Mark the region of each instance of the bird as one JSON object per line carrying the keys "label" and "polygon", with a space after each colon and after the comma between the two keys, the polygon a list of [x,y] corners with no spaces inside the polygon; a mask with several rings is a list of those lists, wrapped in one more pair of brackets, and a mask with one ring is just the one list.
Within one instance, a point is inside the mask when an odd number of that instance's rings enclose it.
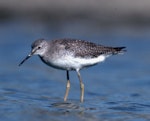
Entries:
{"label": "bird", "polygon": [[68,96],[70,88],[70,82],[69,71],[76,71],[80,84],[80,102],[83,102],[84,100],[84,84],[81,77],[80,71],[81,69],[96,65],[97,64],[102,62],[107,58],[112,55],[115,55],[123,53],[126,51],[124,46],[118,47],[105,46],[100,44],[98,44],[84,40],[68,38],[63,38],[61,39],[56,39],[50,40],[42,39],[38,39],[33,42],[31,46],[31,52],[23,59],[19,65],[20,66],[28,59],[32,56],[34,55],[38,55],[43,62],[49,66],[50,66],[57,69],[65,70],[66,72],[67,83],[66,84],[66,89],[64,97],[64,101],[67,101]]}

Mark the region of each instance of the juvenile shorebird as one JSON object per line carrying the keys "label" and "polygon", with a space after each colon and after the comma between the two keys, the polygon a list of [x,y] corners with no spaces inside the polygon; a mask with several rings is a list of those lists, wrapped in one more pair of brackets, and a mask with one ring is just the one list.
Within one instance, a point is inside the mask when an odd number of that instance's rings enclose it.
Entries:
{"label": "juvenile shorebird", "polygon": [[84,85],[82,81],[81,76],[79,71],[83,68],[92,66],[97,64],[105,60],[105,58],[109,57],[110,55],[114,55],[125,52],[124,47],[111,47],[100,45],[98,45],[94,43],[82,40],[72,39],[59,39],[48,41],[47,41],[43,39],[39,39],[35,41],[34,41],[31,47],[32,47],[31,53],[18,65],[20,66],[29,58],[33,55],[38,55],[44,63],[48,65],[49,66],[59,69],[66,70],[67,82],[66,86],[66,90],[64,98],[64,101],[68,100],[67,99],[70,87],[69,71],[74,70],[76,71],[80,82],[80,101],[83,102],[84,98]]}

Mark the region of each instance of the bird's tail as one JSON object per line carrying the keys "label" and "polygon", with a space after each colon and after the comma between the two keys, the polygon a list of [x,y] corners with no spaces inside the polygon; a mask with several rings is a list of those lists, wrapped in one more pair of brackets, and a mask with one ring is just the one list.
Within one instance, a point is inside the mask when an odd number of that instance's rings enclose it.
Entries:
{"label": "bird's tail", "polygon": [[113,54],[122,54],[128,50],[125,50],[126,47],[114,47],[113,50],[114,48]]}

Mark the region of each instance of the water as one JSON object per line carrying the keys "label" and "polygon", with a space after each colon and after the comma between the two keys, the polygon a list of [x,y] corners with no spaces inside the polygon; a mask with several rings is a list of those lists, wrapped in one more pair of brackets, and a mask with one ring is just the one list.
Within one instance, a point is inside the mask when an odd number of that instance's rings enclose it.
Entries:
{"label": "water", "polygon": [[[96,30],[86,27],[86,32],[84,29],[86,25],[82,23],[80,25],[68,23],[61,27],[52,25],[48,25],[41,23],[31,23],[27,21],[18,21],[14,20],[14,21],[2,23],[0,25],[0,57],[1,55],[0,64],[0,119],[4,121],[25,121],[30,120],[43,121],[58,121],[62,120],[71,121],[69,120],[75,121],[79,120],[84,121],[109,121],[107,120],[116,121],[146,121],[150,120],[150,90],[149,92],[150,84],[150,51],[149,47],[150,43],[149,38],[150,38],[149,31],[150,29],[145,30],[145,32],[137,32],[129,34],[131,31],[129,33],[125,32],[114,31],[102,33],[102,31],[96,29]],[[26,62],[20,67],[17,66],[23,58],[30,52],[30,44],[36,39],[41,37],[50,38],[48,39],[67,37],[78,38],[89,40],[93,40],[93,42],[116,46],[127,46],[127,52],[123,55],[119,55],[108,58],[105,62],[91,68],[82,70],[81,73],[85,87],[85,102],[80,104],[79,88],[79,84],[77,76],[75,72],[70,72],[71,88],[69,95],[69,99],[65,104],[63,101],[63,97],[65,92],[66,78],[65,71],[62,71],[51,68],[42,63],[38,57],[33,57]]]}

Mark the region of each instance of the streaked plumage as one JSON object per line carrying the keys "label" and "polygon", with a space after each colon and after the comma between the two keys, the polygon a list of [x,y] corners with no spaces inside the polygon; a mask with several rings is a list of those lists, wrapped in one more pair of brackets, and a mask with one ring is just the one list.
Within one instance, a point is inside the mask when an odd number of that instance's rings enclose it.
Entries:
{"label": "streaked plumage", "polygon": [[54,67],[54,68],[66,70],[67,74],[67,84],[66,91],[64,99],[65,102],[67,99],[70,87],[69,72],[71,70],[75,70],[77,73],[79,78],[81,91],[81,95],[80,99],[82,103],[83,102],[84,92],[84,85],[82,82],[81,77],[79,72],[82,68],[92,66],[97,64],[105,60],[105,58],[111,56],[109,55],[113,55],[125,52],[124,47],[111,47],[100,45],[90,42],[82,40],[72,39],[59,39],[48,41],[47,41],[43,39],[38,39],[31,45],[32,49],[30,54],[19,64],[19,66],[24,63],[25,59],[26,60],[33,55],[39,55],[39,56],[43,62],[50,66]]}

